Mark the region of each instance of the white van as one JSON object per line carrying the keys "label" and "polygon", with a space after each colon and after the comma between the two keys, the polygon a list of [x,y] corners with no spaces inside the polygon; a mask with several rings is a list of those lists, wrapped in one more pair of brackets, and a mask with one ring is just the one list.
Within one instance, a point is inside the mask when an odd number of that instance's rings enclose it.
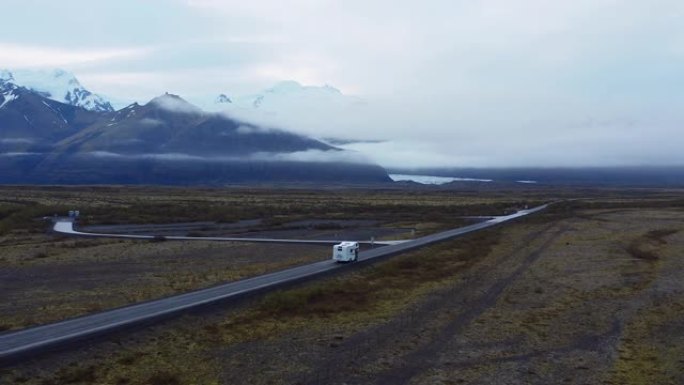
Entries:
{"label": "white van", "polygon": [[359,242],[343,242],[333,246],[333,254],[332,259],[338,262],[354,262],[358,260],[359,248]]}

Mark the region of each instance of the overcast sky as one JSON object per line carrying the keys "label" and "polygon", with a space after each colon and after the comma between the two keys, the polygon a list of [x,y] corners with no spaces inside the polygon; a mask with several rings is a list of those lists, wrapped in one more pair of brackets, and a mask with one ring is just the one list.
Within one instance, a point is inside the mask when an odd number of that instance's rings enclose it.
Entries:
{"label": "overcast sky", "polygon": [[[73,71],[86,87],[97,93],[143,102],[166,91],[186,96],[252,93],[286,78],[313,85],[330,84],[367,102],[366,108],[352,116],[331,116],[329,125],[321,116],[320,135],[389,140],[384,143],[357,144],[353,147],[386,166],[538,166],[684,164],[684,2],[673,0],[486,0],[375,1],[371,0],[237,0],[128,0],[106,1],[2,0],[3,32],[0,38],[0,68],[58,67]],[[296,124],[288,121],[287,128],[297,130]]]}

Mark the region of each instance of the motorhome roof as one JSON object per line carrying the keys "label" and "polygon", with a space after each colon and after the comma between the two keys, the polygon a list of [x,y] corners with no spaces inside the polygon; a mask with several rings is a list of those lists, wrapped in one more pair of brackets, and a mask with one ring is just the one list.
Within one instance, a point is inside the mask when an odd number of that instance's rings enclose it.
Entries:
{"label": "motorhome roof", "polygon": [[342,242],[335,246],[355,246],[359,243],[358,242],[354,242],[347,241],[343,242]]}

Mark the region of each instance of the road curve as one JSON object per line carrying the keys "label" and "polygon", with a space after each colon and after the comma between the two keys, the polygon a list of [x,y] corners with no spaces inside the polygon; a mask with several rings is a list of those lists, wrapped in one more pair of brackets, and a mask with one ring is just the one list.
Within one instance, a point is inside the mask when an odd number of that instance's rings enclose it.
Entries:
{"label": "road curve", "polygon": [[[161,238],[165,240],[186,241],[215,241],[238,242],[270,243],[293,244],[319,244],[330,245],[340,243],[340,240],[324,240],[302,239],[264,238],[216,237],[171,236],[140,235],[128,234],[97,233],[81,232],[74,229],[73,222],[70,218],[60,218],[55,221],[53,228],[55,232],[73,236],[112,238],[140,240],[151,240]],[[387,245],[393,245],[408,242],[404,240],[375,241],[358,241],[362,244]]]}
{"label": "road curve", "polygon": [[[338,264],[330,260],[310,264],[182,294],[123,307],[50,324],[0,334],[0,364],[8,364],[24,357],[79,340],[116,331],[126,327],[170,316],[202,306],[230,299],[236,299],[249,294],[318,276],[344,268],[349,265]],[[543,210],[547,204],[506,216],[496,217],[484,222],[427,236],[406,242],[369,250],[359,254],[360,263],[371,261],[405,252],[490,227]]]}

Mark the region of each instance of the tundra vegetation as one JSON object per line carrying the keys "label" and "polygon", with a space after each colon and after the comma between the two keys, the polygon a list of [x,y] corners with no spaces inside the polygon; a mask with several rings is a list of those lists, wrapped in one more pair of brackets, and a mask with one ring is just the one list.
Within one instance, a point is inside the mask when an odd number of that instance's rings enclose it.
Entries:
{"label": "tundra vegetation", "polygon": [[[391,384],[530,383],[681,384],[684,380],[684,259],[684,201],[678,191],[560,190],[549,189],[473,192],[433,190],[401,191],[206,190],[191,192],[160,189],[143,192],[125,189],[117,202],[115,190],[57,190],[72,198],[90,195],[85,213],[99,199],[103,204],[100,214],[110,216],[100,223],[125,223],[122,206],[134,199],[165,202],[187,198],[195,208],[178,221],[200,221],[203,203],[218,208],[223,197],[234,205],[244,198],[243,214],[230,217],[230,221],[259,218],[246,207],[263,203],[282,216],[260,224],[257,231],[271,231],[286,224],[310,218],[327,219],[363,218],[380,221],[379,227],[427,228],[436,230],[459,224],[457,216],[495,214],[522,205],[563,197],[584,199],[560,202],[538,215],[392,258],[375,264],[351,269],[342,274],[284,289],[228,306],[220,306],[130,333],[122,333],[72,351],[41,357],[0,371],[0,383],[53,384],[309,384],[328,383]],[[191,289],[230,277],[196,278],[203,274],[190,272],[187,259],[213,247],[229,260],[236,245],[195,243],[179,253],[174,242],[145,243],[125,241],[54,239],[42,233],[45,229],[17,216],[9,221],[28,224],[12,227],[1,241],[40,246],[39,252],[24,260],[17,254],[2,257],[3,277],[11,277],[10,272],[64,266],[64,274],[83,259],[92,265],[111,263],[139,248],[152,248],[138,258],[173,265],[164,255],[176,255],[177,263],[156,285],[167,288],[131,300]],[[259,271],[248,271],[260,249],[251,244],[244,252],[245,263],[233,269],[245,276],[284,266],[262,266]],[[62,287],[62,296],[81,298],[100,287],[94,276],[89,285]],[[121,273],[135,277],[127,285],[136,289],[155,287],[134,268]],[[150,213],[139,213],[135,223],[166,223]],[[311,260],[328,257],[328,249],[310,250]],[[305,250],[298,250],[290,256],[277,259],[298,263]],[[91,307],[107,308],[100,295],[92,298]],[[305,231],[341,231],[328,225]],[[35,190],[35,196],[50,196],[48,188]],[[60,250],[60,243],[87,242]],[[179,284],[169,289],[169,278],[178,276]],[[58,207],[47,201],[28,206]],[[16,321],[2,312],[11,329]],[[49,296],[53,288],[44,285],[43,294]],[[316,207],[330,201],[328,211]],[[91,250],[74,256],[79,249]]]}

